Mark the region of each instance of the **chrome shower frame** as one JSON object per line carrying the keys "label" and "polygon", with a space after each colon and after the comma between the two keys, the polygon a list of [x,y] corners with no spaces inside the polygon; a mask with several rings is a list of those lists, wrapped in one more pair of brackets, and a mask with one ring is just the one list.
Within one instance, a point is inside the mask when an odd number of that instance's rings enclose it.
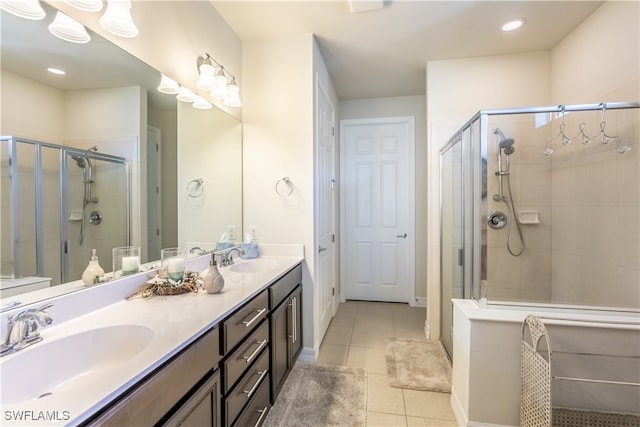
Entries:
{"label": "chrome shower frame", "polygon": [[[130,190],[131,180],[129,163],[125,158],[97,152],[92,149],[85,150],[34,140],[11,136],[1,136],[0,141],[7,143],[10,164],[9,169],[12,177],[18,177],[18,144],[29,144],[34,146],[34,180],[35,192],[34,196],[35,214],[35,238],[36,274],[44,277],[44,243],[43,239],[44,229],[44,207],[42,185],[42,148],[50,148],[59,150],[60,162],[60,172],[59,176],[61,200],[60,207],[60,221],[61,251],[60,266],[61,278],[63,282],[67,281],[68,271],[68,241],[63,236],[68,237],[68,222],[66,216],[68,209],[68,185],[66,175],[68,158],[73,155],[93,160],[110,162],[125,166],[126,180],[126,232],[127,240],[131,242],[130,209]],[[20,228],[20,215],[19,204],[20,184],[18,179],[11,179],[11,245],[13,253],[13,276],[20,277],[24,275],[20,270],[20,242],[15,234]]]}
{"label": "chrome shower frame", "polygon": [[[471,189],[463,191],[466,197],[464,209],[464,225],[463,240],[464,254],[460,259],[460,263],[464,271],[464,289],[470,289],[470,292],[465,292],[463,298],[481,301],[486,300],[487,259],[481,255],[487,251],[486,242],[483,243],[482,235],[489,212],[486,193],[488,176],[494,175],[483,167],[486,163],[489,144],[495,144],[494,135],[489,125],[489,120],[492,116],[547,113],[552,114],[560,114],[570,112],[612,110],[640,108],[640,103],[634,102],[614,102],[616,103],[596,104],[562,105],[501,109],[480,110],[457,131],[453,135],[441,148],[441,156],[463,137],[464,133],[469,131],[473,138],[464,138],[464,155],[472,159],[464,162],[464,166],[470,169],[463,174],[463,187]],[[444,234],[441,220],[441,251],[443,248],[442,238]],[[441,286],[445,286],[442,282],[442,272],[444,268],[441,256]],[[479,131],[473,131],[479,125]],[[443,208],[441,199],[440,212]]]}

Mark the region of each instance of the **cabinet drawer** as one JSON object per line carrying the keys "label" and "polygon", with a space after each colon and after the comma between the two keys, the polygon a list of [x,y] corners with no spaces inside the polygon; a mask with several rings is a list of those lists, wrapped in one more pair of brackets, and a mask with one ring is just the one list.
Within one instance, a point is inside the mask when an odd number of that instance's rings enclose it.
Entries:
{"label": "cabinet drawer", "polygon": [[269,373],[268,367],[269,363],[269,351],[263,351],[259,359],[253,367],[249,369],[246,373],[225,399],[225,413],[226,425],[230,425],[240,413],[245,404],[255,395],[263,382],[269,383],[268,377]]}
{"label": "cabinet drawer", "polygon": [[156,423],[163,417],[206,375],[213,370],[219,358],[219,329],[215,327],[169,362],[140,383],[131,391],[123,395],[120,400],[95,419],[87,423],[87,425],[106,426],[140,425],[152,425]]}
{"label": "cabinet drawer", "polygon": [[270,307],[272,310],[279,305],[302,280],[302,276],[301,265],[298,265],[269,287]]}
{"label": "cabinet drawer", "polygon": [[270,408],[269,399],[269,378],[267,377],[262,383],[258,390],[242,412],[241,414],[233,425],[233,427],[259,427],[264,421]]}
{"label": "cabinet drawer", "polygon": [[263,350],[268,347],[269,337],[269,333],[268,322],[263,322],[259,328],[223,362],[224,382],[223,394],[229,391],[233,385],[242,375],[251,364],[257,360]]}
{"label": "cabinet drawer", "polygon": [[255,328],[268,314],[268,294],[266,290],[255,297],[248,303],[225,321],[223,324],[223,354],[227,353]]}

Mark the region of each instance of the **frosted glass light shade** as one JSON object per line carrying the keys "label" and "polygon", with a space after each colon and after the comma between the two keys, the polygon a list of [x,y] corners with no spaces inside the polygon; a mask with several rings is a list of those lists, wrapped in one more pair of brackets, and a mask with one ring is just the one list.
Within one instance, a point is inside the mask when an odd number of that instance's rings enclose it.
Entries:
{"label": "frosted glass light shade", "polygon": [[131,15],[131,9],[132,5],[130,0],[106,0],[108,1],[106,10],[104,14],[99,20],[100,25],[107,31],[115,35],[123,37],[132,38],[137,36],[139,32],[135,24]]}
{"label": "frosted glass light shade", "polygon": [[159,92],[167,94],[178,94],[180,90],[180,87],[178,83],[172,79],[161,73],[161,81],[157,89]]}
{"label": "frosted glass light shade", "polygon": [[79,10],[87,12],[96,12],[100,11],[103,7],[102,0],[63,0],[63,2]]}
{"label": "frosted glass light shade", "polygon": [[227,92],[227,79],[222,69],[218,69],[215,76],[213,86],[211,90],[211,97],[217,100],[222,100],[226,98]]}
{"label": "frosted glass light shade", "polygon": [[214,82],[215,68],[211,64],[207,63],[202,63],[199,68],[200,74],[199,78],[196,84],[197,88],[207,91],[211,91],[214,86]]}
{"label": "frosted glass light shade", "polygon": [[241,107],[241,102],[239,96],[239,88],[233,80],[232,83],[228,85],[227,90],[227,95],[224,100],[223,104],[230,107]]}
{"label": "frosted glass light shade", "polygon": [[47,15],[38,0],[0,0],[0,8],[5,11],[21,18],[33,20],[41,20]]}
{"label": "frosted glass light shade", "polygon": [[182,102],[187,102],[194,103],[196,99],[196,95],[189,89],[185,87],[181,87],[179,92],[177,96],[177,99]]}
{"label": "frosted glass light shade", "polygon": [[196,96],[196,99],[193,104],[193,107],[197,109],[208,109],[212,108],[212,104],[203,98],[199,96]]}
{"label": "frosted glass light shade", "polygon": [[52,23],[48,27],[49,31],[55,36],[63,40],[74,43],[88,43],[90,40],[90,36],[83,25],[59,11],[58,11]]}

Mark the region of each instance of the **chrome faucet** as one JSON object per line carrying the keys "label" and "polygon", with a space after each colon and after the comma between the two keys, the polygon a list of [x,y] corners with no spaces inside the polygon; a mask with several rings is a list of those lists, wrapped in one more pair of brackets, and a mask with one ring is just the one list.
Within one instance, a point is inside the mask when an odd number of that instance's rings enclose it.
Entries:
{"label": "chrome faucet", "polygon": [[195,247],[192,247],[189,251],[190,254],[197,253],[197,255],[204,255],[208,253],[210,253],[198,246]]}
{"label": "chrome faucet", "polygon": [[238,246],[233,246],[233,247],[226,249],[214,252],[214,255],[218,255],[220,260],[219,263],[220,266],[223,267],[229,266],[234,264],[234,260],[232,254],[235,251],[237,251],[239,256],[244,255],[244,251]]}
{"label": "chrome faucet", "polygon": [[47,304],[38,308],[33,308],[25,310],[14,317],[11,314],[8,318],[8,326],[7,324],[8,334],[6,340],[0,347],[0,356],[7,355],[25,348],[42,340],[39,329],[49,325],[54,321],[51,317],[45,310],[53,306],[53,304]]}

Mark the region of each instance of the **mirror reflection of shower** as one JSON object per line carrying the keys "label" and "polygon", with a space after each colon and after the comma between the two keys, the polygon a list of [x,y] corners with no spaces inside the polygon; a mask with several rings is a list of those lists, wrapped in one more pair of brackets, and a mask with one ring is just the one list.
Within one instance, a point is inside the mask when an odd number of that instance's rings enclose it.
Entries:
{"label": "mirror reflection of shower", "polygon": [[[512,220],[507,222],[507,231],[506,246],[509,253],[513,256],[520,256],[524,252],[525,244],[520,224],[517,218],[515,205],[512,194],[510,177],[511,173],[510,168],[510,157],[515,151],[514,145],[515,141],[513,138],[506,138],[502,131],[496,127],[492,132],[499,137],[498,146],[499,144],[498,155],[498,170],[494,173],[498,178],[498,193],[493,195],[493,200],[499,202],[503,202],[511,212],[512,216]],[[512,247],[511,236],[511,228],[513,223],[515,223],[519,239],[519,245]],[[506,195],[504,184],[506,181]],[[505,158],[503,163],[503,153]]]}
{"label": "mirror reflection of shower", "polygon": [[[83,183],[82,220],[80,226],[79,244],[82,245],[84,241],[86,217],[86,208],[89,203],[98,203],[99,199],[92,196],[92,184],[94,183],[93,176],[93,166],[89,158],[81,155],[71,155],[72,158],[83,171],[82,175]],[[94,146],[88,150],[91,151],[98,151],[98,146]]]}

